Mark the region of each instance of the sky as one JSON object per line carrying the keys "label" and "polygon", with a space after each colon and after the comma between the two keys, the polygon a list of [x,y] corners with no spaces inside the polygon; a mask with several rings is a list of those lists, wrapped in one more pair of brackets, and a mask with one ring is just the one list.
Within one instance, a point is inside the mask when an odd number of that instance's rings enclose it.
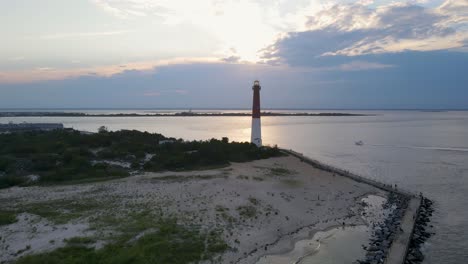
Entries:
{"label": "sky", "polygon": [[288,0],[78,0],[0,0],[0,108],[250,108],[252,103],[252,85],[254,80],[260,79],[262,108],[338,109],[468,109],[468,0],[420,0],[406,1],[368,0],[350,1]]}

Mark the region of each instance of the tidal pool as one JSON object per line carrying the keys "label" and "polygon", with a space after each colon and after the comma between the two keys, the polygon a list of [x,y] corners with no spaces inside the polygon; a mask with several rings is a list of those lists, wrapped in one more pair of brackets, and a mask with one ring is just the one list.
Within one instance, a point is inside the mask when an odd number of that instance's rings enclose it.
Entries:
{"label": "tidal pool", "polygon": [[288,253],[277,255],[267,255],[261,258],[256,264],[324,264],[347,263],[351,263],[365,255],[365,251],[362,247],[363,244],[367,245],[370,235],[368,226],[363,225],[361,226],[351,226],[337,227],[324,231],[319,231],[310,239],[301,240],[296,243],[294,249]]}
{"label": "tidal pool", "polygon": [[376,195],[370,194],[360,200],[366,204],[360,214],[368,225],[337,227],[315,233],[313,237],[309,239],[300,240],[296,242],[293,250],[284,254],[267,255],[259,259],[258,264],[314,264],[351,263],[364,257],[366,252],[361,245],[367,246],[372,235],[370,226],[384,220],[391,210],[383,210],[382,205],[386,202],[386,198]]}

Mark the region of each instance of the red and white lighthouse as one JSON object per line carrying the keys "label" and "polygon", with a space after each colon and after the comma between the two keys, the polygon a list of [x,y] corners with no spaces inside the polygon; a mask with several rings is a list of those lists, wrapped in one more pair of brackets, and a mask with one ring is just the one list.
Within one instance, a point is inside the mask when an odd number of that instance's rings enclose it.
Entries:
{"label": "red and white lighthouse", "polygon": [[251,142],[259,147],[263,146],[262,145],[261,130],[260,109],[260,93],[261,87],[258,80],[255,80],[252,88],[253,92],[253,99],[252,116],[251,137]]}

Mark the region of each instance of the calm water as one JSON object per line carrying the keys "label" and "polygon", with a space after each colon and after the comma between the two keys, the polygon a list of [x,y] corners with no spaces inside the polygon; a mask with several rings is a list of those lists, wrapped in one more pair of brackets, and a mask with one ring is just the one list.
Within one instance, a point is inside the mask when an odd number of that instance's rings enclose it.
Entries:
{"label": "calm water", "polygon": [[365,255],[365,251],[361,245],[366,244],[369,239],[369,235],[367,226],[355,226],[353,227],[336,227],[329,230],[316,232],[312,238],[298,241],[292,251],[288,253],[280,255],[268,255],[261,258],[256,264],[324,264],[351,263],[358,259],[362,259]]}
{"label": "calm water", "polygon": [[[433,219],[436,235],[425,244],[426,259],[424,263],[465,263],[468,256],[468,195],[468,112],[371,111],[345,111],[376,115],[363,117],[262,117],[263,141],[267,144],[290,148],[327,163],[341,167],[369,177],[397,184],[413,190],[420,191],[435,201],[436,212]],[[0,122],[62,122],[66,126],[81,130],[96,131],[99,126],[104,125],[112,130],[123,129],[134,129],[160,133],[170,136],[187,139],[203,139],[227,137],[231,140],[245,141],[250,139],[250,118],[246,117],[77,117],[53,117],[37,118],[0,118]],[[364,146],[357,146],[353,143],[359,140],[364,142]],[[152,112],[139,110],[129,112]],[[109,112],[124,112],[122,111],[105,111]]]}

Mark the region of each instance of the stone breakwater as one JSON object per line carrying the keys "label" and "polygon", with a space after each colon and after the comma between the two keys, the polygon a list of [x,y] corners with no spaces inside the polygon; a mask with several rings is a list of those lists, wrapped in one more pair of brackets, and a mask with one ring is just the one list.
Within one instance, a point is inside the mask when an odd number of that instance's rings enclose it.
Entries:
{"label": "stone breakwater", "polygon": [[346,177],[358,182],[367,184],[388,192],[396,192],[402,195],[409,197],[417,197],[413,192],[406,190],[393,184],[385,183],[355,174],[349,171],[338,168],[321,162],[303,155],[304,154],[288,149],[280,149],[285,153],[294,156],[298,158],[303,162],[305,162],[314,167],[321,170],[333,173],[340,176]]}
{"label": "stone breakwater", "polygon": [[366,248],[367,252],[365,260],[358,260],[354,263],[368,264],[379,263],[391,264],[396,263],[400,264],[407,263],[419,263],[425,258],[420,250],[421,244],[431,236],[431,233],[427,232],[426,229],[433,211],[432,206],[432,201],[422,196],[418,197],[413,192],[405,190],[399,187],[369,179],[356,174],[320,162],[309,158],[300,153],[291,150],[281,149],[286,153],[297,157],[303,161],[317,168],[342,176],[347,177],[359,182],[365,183],[389,192],[388,200],[385,206],[390,206],[395,207],[393,211],[384,222],[378,225],[374,230],[373,238],[370,245]]}
{"label": "stone breakwater", "polygon": [[422,263],[424,256],[420,250],[421,245],[434,233],[429,232],[425,229],[433,227],[431,225],[428,227],[433,211],[433,202],[427,198],[422,197],[421,202],[416,219],[412,237],[409,245],[406,258],[404,264]]}
{"label": "stone breakwater", "polygon": [[383,207],[384,210],[390,210],[390,213],[383,222],[381,222],[373,226],[373,234],[369,245],[363,247],[367,251],[365,258],[366,259],[358,260],[354,263],[365,264],[373,264],[384,263],[386,257],[397,233],[401,230],[400,228],[401,220],[408,206],[409,198],[395,192],[390,192],[387,200]]}

